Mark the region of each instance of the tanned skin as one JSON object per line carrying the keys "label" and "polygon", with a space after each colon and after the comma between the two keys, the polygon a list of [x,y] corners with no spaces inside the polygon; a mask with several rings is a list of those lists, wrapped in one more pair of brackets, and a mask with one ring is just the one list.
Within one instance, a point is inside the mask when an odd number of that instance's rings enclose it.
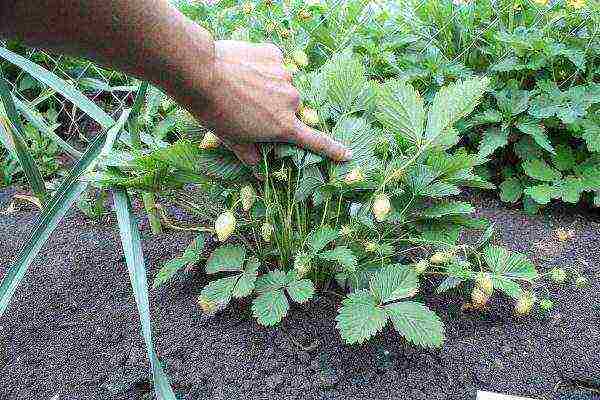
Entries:
{"label": "tanned skin", "polygon": [[254,44],[236,41],[214,41],[209,32],[187,18],[165,0],[0,0],[0,37],[18,39],[31,46],[89,59],[147,81],[161,88],[200,120],[209,123],[221,140],[233,150],[240,159],[248,164],[256,164],[260,159],[256,142],[281,142],[292,143],[338,161],[348,160],[351,156],[350,150],[322,133],[307,126],[297,119],[296,114],[300,99],[298,91],[292,85],[291,75],[284,69],[282,52],[273,44]]}

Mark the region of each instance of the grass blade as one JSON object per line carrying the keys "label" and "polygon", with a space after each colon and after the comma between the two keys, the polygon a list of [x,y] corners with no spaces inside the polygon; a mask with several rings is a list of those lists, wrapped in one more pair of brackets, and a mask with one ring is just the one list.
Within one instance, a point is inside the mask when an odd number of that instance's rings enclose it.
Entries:
{"label": "grass blade", "polygon": [[47,192],[43,179],[39,170],[33,158],[30,153],[25,141],[25,134],[18,114],[16,110],[9,84],[5,80],[0,78],[0,97],[4,106],[4,110],[12,126],[6,126],[5,133],[9,136],[7,142],[12,142],[14,151],[25,174],[35,196],[39,199],[42,204],[46,202]]}
{"label": "grass blade", "polygon": [[133,290],[139,313],[142,333],[145,341],[154,381],[154,388],[157,398],[163,400],[175,400],[175,395],[171,387],[154,349],[151,330],[150,313],[148,297],[148,288],[145,265],[142,251],[139,230],[134,216],[129,197],[125,191],[117,190],[113,194],[115,210],[117,217],[123,249]]}
{"label": "grass blade", "polygon": [[13,99],[16,107],[22,114],[31,124],[34,127],[40,132],[56,143],[61,148],[75,159],[81,158],[82,154],[81,152],[77,150],[55,133],[47,124],[43,117],[32,107],[31,107],[26,103],[13,96]]}
{"label": "grass blade", "polygon": [[114,119],[83,94],[65,81],[60,78],[53,73],[39,66],[33,62],[5,48],[0,47],[0,57],[24,70],[36,79],[47,85],[62,95],[97,122],[105,129],[109,129],[115,123]]}

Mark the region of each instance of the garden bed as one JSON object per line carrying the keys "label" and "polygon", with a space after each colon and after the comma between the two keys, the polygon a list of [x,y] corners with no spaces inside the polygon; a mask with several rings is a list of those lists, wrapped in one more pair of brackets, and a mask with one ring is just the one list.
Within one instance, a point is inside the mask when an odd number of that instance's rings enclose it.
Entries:
{"label": "garden bed", "polygon": [[[322,294],[306,305],[292,307],[281,328],[270,329],[259,326],[251,316],[248,302],[238,302],[213,318],[202,316],[195,299],[208,279],[196,271],[150,293],[156,346],[175,387],[187,399],[275,398],[308,399],[474,399],[478,389],[549,399],[569,398],[566,393],[580,393],[582,399],[596,397],[600,391],[600,284],[598,277],[600,231],[599,216],[574,214],[573,209],[556,209],[543,216],[531,217],[505,207],[494,199],[474,197],[477,213],[497,223],[498,240],[512,249],[528,254],[544,272],[553,266],[576,267],[588,277],[590,286],[578,290],[572,286],[549,285],[556,306],[547,316],[513,317],[513,303],[495,298],[486,313],[462,312],[460,295],[437,296],[429,304],[446,324],[447,340],[441,350],[425,350],[409,345],[390,329],[361,347],[344,345],[334,324],[335,311],[340,302],[334,294]],[[0,399],[92,399],[134,399],[151,398],[147,364],[133,298],[113,217],[97,223],[74,211],[61,224],[35,262],[0,322]],[[12,214],[0,216],[0,279],[18,252],[38,214],[35,210],[19,210]],[[150,275],[185,248],[194,235],[187,232],[174,232],[151,238],[146,221],[142,222],[144,250]],[[559,227],[573,230],[574,238],[560,242],[555,231]],[[0,193],[0,209],[5,209],[11,190]]]}

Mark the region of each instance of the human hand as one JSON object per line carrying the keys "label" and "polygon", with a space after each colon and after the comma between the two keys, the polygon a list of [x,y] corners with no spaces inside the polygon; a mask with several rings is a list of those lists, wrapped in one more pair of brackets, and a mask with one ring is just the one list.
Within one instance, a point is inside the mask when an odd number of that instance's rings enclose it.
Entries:
{"label": "human hand", "polygon": [[255,44],[237,41],[216,41],[214,62],[210,80],[204,90],[205,101],[202,105],[203,109],[191,111],[205,121],[211,123],[215,134],[245,163],[255,165],[260,159],[257,143],[264,142],[275,142],[290,143],[328,157],[336,161],[345,161],[351,158],[351,150],[323,133],[309,127],[299,120],[295,115],[300,102],[299,92],[293,87],[291,74],[284,69],[282,52],[273,44]]}

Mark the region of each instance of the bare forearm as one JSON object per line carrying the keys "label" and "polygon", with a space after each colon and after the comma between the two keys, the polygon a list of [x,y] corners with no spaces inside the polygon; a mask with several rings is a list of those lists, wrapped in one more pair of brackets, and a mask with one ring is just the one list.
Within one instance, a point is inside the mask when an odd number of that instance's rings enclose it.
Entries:
{"label": "bare forearm", "polygon": [[[209,33],[180,13],[165,0],[5,0],[0,2],[0,36],[20,39],[28,45],[54,50],[76,56],[81,56],[123,71],[163,87],[169,93],[184,103],[188,103],[186,92],[204,91],[202,87],[210,84],[214,59],[214,43]],[[190,83],[185,77],[205,77]]]}

